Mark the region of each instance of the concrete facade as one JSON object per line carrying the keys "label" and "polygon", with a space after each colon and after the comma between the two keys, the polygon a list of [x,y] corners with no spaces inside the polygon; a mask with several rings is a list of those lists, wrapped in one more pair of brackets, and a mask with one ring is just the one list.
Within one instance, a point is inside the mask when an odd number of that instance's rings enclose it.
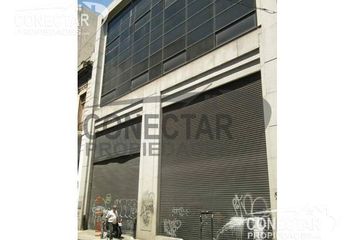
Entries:
{"label": "concrete facade", "polygon": [[95,37],[97,28],[97,24],[98,16],[93,12],[86,7],[84,6],[79,6],[78,13],[78,66],[84,61],[90,60],[95,48]]}
{"label": "concrete facade", "polygon": [[[276,195],[277,190],[276,181],[276,131],[277,127],[276,110],[276,28],[276,14],[271,14],[261,9],[270,9],[276,11],[276,0],[257,0],[257,8],[258,28],[177,69],[133,91],[105,106],[99,107],[102,82],[107,22],[98,25],[96,39],[92,80],[88,85],[86,105],[84,111],[84,119],[96,114],[97,118],[87,124],[87,131],[92,135],[102,130],[102,123],[111,118],[112,114],[117,117],[131,117],[143,115],[141,143],[149,143],[160,144],[160,139],[145,139],[145,114],[153,114],[157,117],[150,120],[149,124],[154,124],[158,126],[150,135],[160,135],[161,127],[161,108],[201,92],[206,91],[256,72],[261,71],[263,97],[270,107],[270,119],[265,131],[269,174],[269,180],[271,199],[271,210],[277,210]],[[174,239],[164,236],[158,236],[157,232],[158,222],[159,184],[159,169],[161,158],[159,154],[153,156],[144,154],[141,149],[140,162],[137,215],[137,239],[144,239],[148,240],[155,239]],[[90,137],[84,136],[81,142],[81,148],[79,174],[79,227],[83,227],[89,213],[89,202],[93,153],[90,147],[93,141]],[[140,216],[142,203],[147,194],[153,197],[153,205],[154,211],[151,218],[150,224],[146,225],[142,221]],[[121,5],[122,0],[116,0],[109,6],[109,13]],[[98,23],[106,21],[107,17],[99,17]],[[110,127],[116,125],[114,121],[105,126]]]}
{"label": "concrete facade", "polygon": [[[87,149],[84,147],[89,140],[85,134],[83,127],[84,120],[92,111],[92,90],[95,85],[94,81],[95,81],[93,70],[89,70],[91,77],[84,76],[85,80],[80,79],[81,71],[86,71],[87,65],[91,68],[92,63],[96,62],[97,58],[93,56],[95,51],[97,23],[98,17],[96,14],[85,7],[80,6],[78,10],[78,80],[79,84],[78,89],[78,96],[77,100],[78,104],[78,159],[79,164],[78,169],[78,180],[77,180],[79,192],[79,196],[83,196],[86,188],[80,185],[81,181],[85,182],[88,169],[86,155]],[[78,225],[81,229],[82,213],[82,200],[79,200],[78,205]]]}
{"label": "concrete facade", "polygon": [[[259,37],[260,52],[263,95],[264,98],[271,107],[271,114],[269,122],[266,128],[267,155],[270,186],[271,204],[271,209],[277,210],[277,134],[277,43],[277,17],[275,13],[272,14],[259,9],[269,9],[276,11],[277,8],[276,1],[272,0],[257,0],[257,7],[258,5],[257,16],[258,20],[261,25]],[[276,214],[273,214],[273,219],[276,219]]]}

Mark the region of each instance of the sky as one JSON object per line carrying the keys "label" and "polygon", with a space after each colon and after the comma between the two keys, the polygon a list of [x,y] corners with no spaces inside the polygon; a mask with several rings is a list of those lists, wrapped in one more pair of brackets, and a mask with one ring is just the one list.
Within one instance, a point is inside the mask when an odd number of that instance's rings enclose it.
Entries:
{"label": "sky", "polygon": [[78,4],[86,7],[97,14],[103,14],[106,10],[107,12],[107,8],[112,1],[113,0],[78,0]]}
{"label": "sky", "polygon": [[78,0],[78,3],[81,4],[83,2],[92,2],[99,3],[107,7],[112,1],[113,0]]}

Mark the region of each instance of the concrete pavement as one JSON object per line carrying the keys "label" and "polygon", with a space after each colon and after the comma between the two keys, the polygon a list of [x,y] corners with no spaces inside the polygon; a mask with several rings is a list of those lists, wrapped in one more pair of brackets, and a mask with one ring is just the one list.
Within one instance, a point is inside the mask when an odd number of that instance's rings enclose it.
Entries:
{"label": "concrete pavement", "polygon": [[[100,236],[95,236],[95,231],[93,230],[87,230],[81,231],[82,230],[78,231],[78,240],[101,240]],[[124,235],[125,234],[121,235],[124,237],[123,240],[137,240],[130,236]],[[115,238],[114,238],[114,240],[119,240]]]}

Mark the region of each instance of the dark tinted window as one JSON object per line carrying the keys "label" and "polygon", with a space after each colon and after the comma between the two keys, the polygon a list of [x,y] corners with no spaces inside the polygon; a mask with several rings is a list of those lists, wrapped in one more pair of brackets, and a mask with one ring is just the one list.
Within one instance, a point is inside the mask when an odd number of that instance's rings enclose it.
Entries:
{"label": "dark tinted window", "polygon": [[186,58],[186,52],[182,52],[184,53],[179,54],[176,56],[172,58],[164,63],[164,71],[169,71],[177,67],[185,62]]}
{"label": "dark tinted window", "polygon": [[107,28],[107,36],[103,82],[102,90],[107,96],[102,97],[103,104],[127,93],[145,81],[150,81],[179,66],[200,56],[256,27],[256,17],[255,0],[131,0],[129,5],[109,21]]}
{"label": "dark tinted window", "polygon": [[138,20],[135,24],[135,29],[138,29],[148,22],[150,19],[150,13],[146,13],[145,15]]}
{"label": "dark tinted window", "polygon": [[158,64],[160,65],[157,65],[151,68],[149,72],[149,78],[152,79],[156,78],[162,75],[162,64]]}
{"label": "dark tinted window", "polygon": [[253,10],[248,7],[244,6],[244,5],[237,4],[224,11],[220,14],[216,16],[216,30],[218,30],[227,25],[231,23]]}
{"label": "dark tinted window", "polygon": [[118,46],[119,44],[119,39],[120,41],[119,37],[117,38],[108,45],[106,49],[106,53],[110,52],[112,50]]}
{"label": "dark tinted window", "polygon": [[148,69],[148,59],[145,60],[139,63],[132,67],[132,76],[136,76],[140,74]]}
{"label": "dark tinted window", "polygon": [[172,56],[181,51],[185,48],[185,37],[183,37],[181,38],[169,45],[165,47],[164,48],[164,59],[166,59]]}
{"label": "dark tinted window", "polygon": [[175,0],[164,0],[165,2],[165,6],[168,7],[175,2],[177,1]]}
{"label": "dark tinted window", "polygon": [[[166,7],[165,10],[165,18],[167,18],[173,15],[183,8],[185,7],[185,0],[176,0],[173,4],[168,6],[169,7],[164,6]],[[203,1],[205,0],[201,0]]]}
{"label": "dark tinted window", "polygon": [[158,25],[162,24],[163,19],[163,15],[161,12],[160,14],[152,18],[151,23],[151,29],[155,29],[155,27],[160,26]]}
{"label": "dark tinted window", "polygon": [[213,0],[195,0],[191,2],[190,2],[187,8],[188,17],[189,17],[195,14],[206,6],[213,2]]}
{"label": "dark tinted window", "polygon": [[165,1],[163,0],[152,0],[152,4],[153,6],[158,3]]}
{"label": "dark tinted window", "polygon": [[121,73],[128,69],[132,66],[132,58],[130,58],[125,61],[119,64],[117,69],[118,71],[116,72]]}
{"label": "dark tinted window", "polygon": [[[223,11],[224,11],[233,5],[237,2],[239,1],[227,0],[215,0],[215,8],[216,14],[218,14],[222,12]],[[241,1],[243,2],[245,0]]]}
{"label": "dark tinted window", "polygon": [[243,20],[234,24],[216,34],[216,41],[217,45],[220,45],[238,36],[239,36],[250,29],[256,26],[256,17],[255,15],[251,15]]}
{"label": "dark tinted window", "polygon": [[203,54],[204,53],[209,51],[214,48],[214,35],[212,35],[195,44],[187,50],[187,56],[188,60],[191,60]]}
{"label": "dark tinted window", "polygon": [[185,34],[185,23],[181,24],[167,33],[166,34],[164,37],[164,44],[165,46],[171,43],[177,39]]}
{"label": "dark tinted window", "polygon": [[122,40],[120,45],[122,49],[122,51],[125,51],[125,49],[129,48],[131,43],[131,39],[129,35],[128,37],[126,37],[123,41]]}
{"label": "dark tinted window", "polygon": [[162,49],[162,38],[160,38],[151,43],[150,48],[150,52],[151,54],[154,53],[159,50]]}
{"label": "dark tinted window", "polygon": [[183,22],[184,22],[185,18],[185,11],[183,10],[181,10],[172,17],[168,18],[170,19],[165,20],[164,27],[164,31],[167,32],[169,31],[179,24]]}
{"label": "dark tinted window", "polygon": [[150,0],[136,0],[135,2],[134,0],[135,6],[135,13],[134,11],[135,16],[135,20],[139,19],[140,17],[150,9]]}
{"label": "dark tinted window", "polygon": [[133,55],[133,62],[134,64],[140,62],[146,58],[148,57],[149,49],[148,45],[147,47],[145,47],[138,52]]}
{"label": "dark tinted window", "polygon": [[160,1],[160,2],[153,6],[151,11],[152,13],[152,17],[153,17],[161,13],[163,9],[163,1]]}
{"label": "dark tinted window", "polygon": [[112,60],[117,54],[117,48],[114,49],[107,53],[105,57],[105,61],[106,63]]}
{"label": "dark tinted window", "polygon": [[151,54],[150,61],[150,66],[154,66],[162,61],[162,52],[161,50],[157,52],[152,55]]}
{"label": "dark tinted window", "polygon": [[115,92],[114,90],[116,89],[112,89],[111,92],[105,95],[102,95],[101,100],[102,104],[104,104],[108,103],[116,98]]}
{"label": "dark tinted window", "polygon": [[103,84],[102,89],[102,95],[104,95],[110,91],[112,90],[113,86],[113,81],[107,81]]}
{"label": "dark tinted window", "polygon": [[158,38],[162,36],[163,30],[162,25],[160,25],[156,27],[151,31],[151,42],[152,42]]}
{"label": "dark tinted window", "polygon": [[130,48],[127,49],[123,51],[125,52],[120,53],[119,57],[119,61],[125,61],[129,56],[130,58],[131,50]]}
{"label": "dark tinted window", "polygon": [[212,19],[213,15],[213,5],[209,5],[209,6],[205,8],[196,14],[191,17],[188,21],[187,25],[188,27],[188,31],[189,31],[197,27],[203,23],[210,19]]}
{"label": "dark tinted window", "polygon": [[126,81],[121,85],[116,88],[116,97],[119,97],[125,94],[130,91],[131,87],[131,81],[129,80],[130,81]]}
{"label": "dark tinted window", "polygon": [[130,69],[126,71],[125,71],[119,75],[118,76],[118,89],[121,83],[122,85],[122,83],[128,81],[126,80],[131,78],[131,71]]}
{"label": "dark tinted window", "polygon": [[146,23],[144,26],[139,29],[135,31],[134,38],[135,41],[143,37],[148,33],[149,33],[150,29],[150,23]]}
{"label": "dark tinted window", "polygon": [[131,83],[131,87],[134,88],[138,87],[138,86],[143,84],[144,83],[148,81],[148,72],[145,73],[133,79]]}
{"label": "dark tinted window", "polygon": [[144,47],[148,46],[149,42],[149,38],[148,36],[144,36],[144,37],[137,41],[133,44],[134,52],[135,53],[139,51]]}
{"label": "dark tinted window", "polygon": [[130,36],[130,30],[132,29],[128,28],[126,29],[122,32],[120,36],[120,40],[121,42],[125,39]]}
{"label": "dark tinted window", "polygon": [[187,43],[189,46],[203,38],[213,33],[213,22],[214,21],[210,20],[194,30],[192,32],[188,33],[187,39]]}

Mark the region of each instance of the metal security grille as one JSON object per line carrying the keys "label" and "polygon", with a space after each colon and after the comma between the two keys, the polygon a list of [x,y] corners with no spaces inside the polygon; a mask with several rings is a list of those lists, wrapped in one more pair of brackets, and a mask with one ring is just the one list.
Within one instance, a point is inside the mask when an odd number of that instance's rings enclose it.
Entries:
{"label": "metal security grille", "polygon": [[238,37],[256,27],[256,9],[255,0],[133,0],[108,23],[101,104],[105,104],[135,89],[145,83],[160,77],[185,63],[189,62],[218,47]]}
{"label": "metal security grille", "polygon": [[121,158],[95,164],[93,167],[93,176],[91,198],[91,207],[89,223],[89,227],[92,229],[96,229],[96,224],[101,222],[101,217],[96,217],[96,211],[101,209],[104,214],[106,210],[111,209],[113,204],[116,204],[118,208],[118,212],[122,220],[123,225],[122,227],[123,233],[133,235],[134,231],[134,226],[136,218],[137,208],[138,187],[139,171],[139,153],[131,156]]}
{"label": "metal security grille", "polygon": [[[159,234],[167,236],[179,237],[186,240],[211,239],[213,228],[213,237],[220,240],[241,239],[261,239],[254,236],[260,232],[267,233],[268,226],[262,230],[255,227],[261,218],[268,219],[270,203],[263,108],[260,73],[256,73],[195,97],[173,105],[164,109],[163,118],[163,126],[160,193]],[[201,216],[202,211],[208,211],[213,214],[205,214]],[[249,222],[251,230],[246,226]]]}
{"label": "metal security grille", "polygon": [[96,135],[95,146],[95,153],[92,178],[89,220],[89,228],[94,229],[99,228],[102,218],[98,213],[103,213],[103,215],[115,204],[117,205],[119,214],[123,224],[122,229],[124,234],[128,234],[133,235],[135,230],[137,207],[139,172],[140,144],[141,124],[141,117],[140,117],[103,131]]}
{"label": "metal security grille", "polygon": [[103,131],[96,135],[96,137],[94,145],[95,149],[94,154],[95,152],[94,163],[122,156],[134,154],[140,152],[141,125],[141,117],[140,117],[118,125],[114,127]]}

